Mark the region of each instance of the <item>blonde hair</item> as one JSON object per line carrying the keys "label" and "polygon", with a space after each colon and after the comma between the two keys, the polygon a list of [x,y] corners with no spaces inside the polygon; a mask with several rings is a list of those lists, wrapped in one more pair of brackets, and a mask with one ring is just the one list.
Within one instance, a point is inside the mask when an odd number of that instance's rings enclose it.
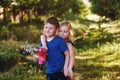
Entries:
{"label": "blonde hair", "polygon": [[60,27],[63,26],[69,27],[68,28],[70,32],[70,37],[72,37],[73,36],[72,27],[71,23],[67,21],[64,21],[60,22]]}
{"label": "blonde hair", "polygon": [[71,23],[67,21],[62,21],[61,23],[60,21],[60,26],[67,26],[69,30],[70,29],[71,31],[72,28]]}

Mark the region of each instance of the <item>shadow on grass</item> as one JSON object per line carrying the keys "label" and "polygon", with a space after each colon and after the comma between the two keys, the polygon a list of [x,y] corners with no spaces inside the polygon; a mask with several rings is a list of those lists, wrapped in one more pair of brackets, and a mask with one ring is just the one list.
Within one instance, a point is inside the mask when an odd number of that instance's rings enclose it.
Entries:
{"label": "shadow on grass", "polygon": [[[75,60],[75,64],[74,69],[75,73],[79,73],[77,74],[82,76],[78,79],[81,80],[105,80],[101,78],[103,78],[103,75],[105,78],[105,76],[109,78],[106,80],[117,80],[117,77],[120,76],[120,66],[118,65],[117,65],[106,67],[103,65],[102,64],[102,60],[99,60],[104,56],[111,55],[109,54],[104,54],[106,55],[101,55],[94,58],[82,59],[77,59]],[[117,57],[116,59],[118,59]],[[90,63],[91,62],[93,63]]]}

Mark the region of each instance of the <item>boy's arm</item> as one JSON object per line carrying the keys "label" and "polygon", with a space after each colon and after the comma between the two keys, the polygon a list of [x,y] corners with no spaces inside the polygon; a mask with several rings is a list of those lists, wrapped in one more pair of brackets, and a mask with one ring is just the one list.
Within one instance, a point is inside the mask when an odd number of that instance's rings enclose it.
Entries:
{"label": "boy's arm", "polygon": [[65,54],[65,58],[64,71],[64,75],[67,76],[68,76],[68,69],[69,57],[69,51],[67,50],[63,53]]}
{"label": "boy's arm", "polygon": [[46,36],[44,34],[40,36],[41,41],[42,45],[42,47],[46,49],[47,50],[48,50],[46,42]]}
{"label": "boy's arm", "polygon": [[74,48],[71,43],[66,44],[68,45],[69,52],[70,56],[68,68],[70,77],[74,76],[73,75],[73,73],[72,69],[74,64],[75,56],[75,52]]}

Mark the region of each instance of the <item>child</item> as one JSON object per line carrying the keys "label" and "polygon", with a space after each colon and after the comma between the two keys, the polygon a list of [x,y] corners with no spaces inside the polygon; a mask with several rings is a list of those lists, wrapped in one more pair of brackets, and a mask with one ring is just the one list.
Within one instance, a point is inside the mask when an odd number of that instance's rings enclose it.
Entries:
{"label": "child", "polygon": [[[58,36],[56,36],[56,32],[59,27],[59,23],[57,19],[53,17],[49,17],[49,18],[45,20],[44,25],[44,35],[46,36],[46,40],[45,44],[47,45],[47,55],[46,68],[46,72],[47,80],[67,80],[67,77],[65,76],[68,76],[68,69],[69,53],[68,48],[66,43],[63,38],[62,38]],[[43,45],[44,47],[44,43],[42,43],[41,46]]]}
{"label": "child", "polygon": [[67,44],[69,50],[70,56],[68,69],[69,73],[69,76],[72,80],[73,75],[73,71],[72,70],[74,62],[75,57],[75,53],[74,48],[70,39],[69,39],[71,28],[72,30],[72,27],[70,23],[66,21],[64,21],[60,23],[60,27],[58,31],[58,35],[64,39]]}
{"label": "child", "polygon": [[[58,30],[57,35],[58,35],[64,39],[67,44],[69,51],[70,55],[69,64],[68,68],[69,74],[70,79],[68,80],[72,79],[73,75],[73,71],[72,70],[74,62],[75,57],[75,53],[74,48],[72,44],[72,43],[69,38],[70,34],[70,32],[71,28],[72,28],[70,23],[66,21],[64,21],[60,23],[60,28]],[[47,46],[45,42],[45,36],[43,35],[42,34],[41,38],[43,45],[44,43],[44,48],[48,49],[47,48]]]}

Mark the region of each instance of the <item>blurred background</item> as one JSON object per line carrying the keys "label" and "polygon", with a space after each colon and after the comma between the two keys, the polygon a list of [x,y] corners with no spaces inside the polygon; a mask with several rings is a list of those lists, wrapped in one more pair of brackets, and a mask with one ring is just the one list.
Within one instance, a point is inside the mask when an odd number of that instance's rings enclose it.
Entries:
{"label": "blurred background", "polygon": [[71,39],[73,42],[73,44],[76,49],[76,53],[74,69],[74,76],[75,80],[120,80],[120,25],[120,1],[118,0],[0,0],[0,80],[46,80],[45,75],[45,65],[38,65],[36,56],[37,52],[33,49],[38,48],[40,41],[40,36],[43,32],[43,21],[48,17],[52,16],[56,17],[61,21],[66,20],[71,22],[73,28],[72,32]]}

